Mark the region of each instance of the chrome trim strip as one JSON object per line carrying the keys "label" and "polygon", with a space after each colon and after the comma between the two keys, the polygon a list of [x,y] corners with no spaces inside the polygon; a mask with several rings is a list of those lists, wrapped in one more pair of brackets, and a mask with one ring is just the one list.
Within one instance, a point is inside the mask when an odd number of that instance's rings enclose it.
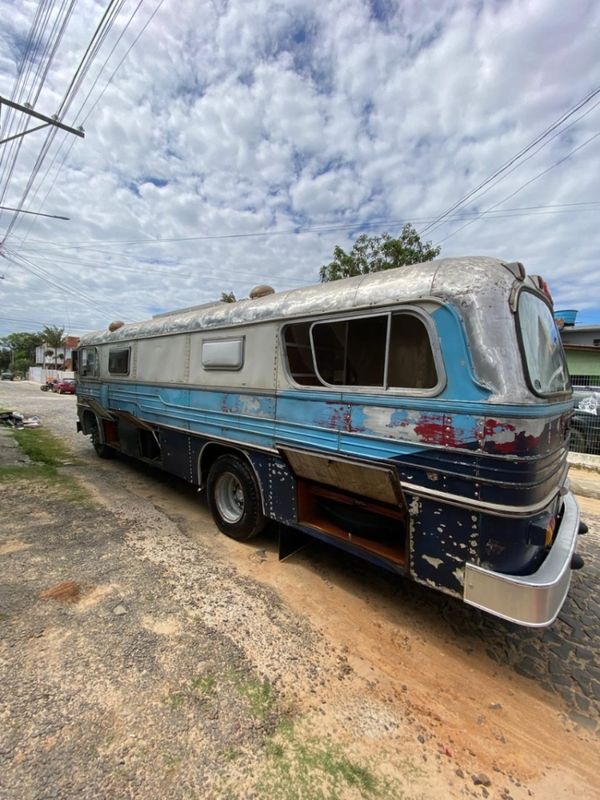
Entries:
{"label": "chrome trim strip", "polygon": [[477,511],[481,511],[494,516],[517,518],[525,518],[533,515],[545,509],[560,493],[560,487],[556,488],[544,498],[536,503],[525,506],[506,505],[483,501],[440,491],[401,481],[402,490],[418,496],[436,500],[447,504]]}
{"label": "chrome trim strip", "polygon": [[563,516],[554,542],[546,558],[538,570],[531,575],[517,576],[500,573],[469,563],[465,564],[464,593],[464,602],[516,624],[532,627],[544,627],[552,624],[558,615],[568,592],[571,576],[571,560],[575,548],[579,526],[579,509],[573,495],[570,491],[565,497]]}

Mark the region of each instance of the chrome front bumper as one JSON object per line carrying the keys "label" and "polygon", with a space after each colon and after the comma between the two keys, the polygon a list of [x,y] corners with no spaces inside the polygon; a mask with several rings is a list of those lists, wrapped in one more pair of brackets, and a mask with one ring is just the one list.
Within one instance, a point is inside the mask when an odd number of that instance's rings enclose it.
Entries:
{"label": "chrome front bumper", "polygon": [[568,492],[564,498],[564,513],[554,542],[545,560],[535,573],[525,576],[516,576],[499,573],[469,563],[465,564],[464,601],[469,604],[512,622],[529,627],[542,627],[550,625],[556,618],[565,600],[570,585],[572,556],[575,549],[579,527],[579,509],[572,493]]}

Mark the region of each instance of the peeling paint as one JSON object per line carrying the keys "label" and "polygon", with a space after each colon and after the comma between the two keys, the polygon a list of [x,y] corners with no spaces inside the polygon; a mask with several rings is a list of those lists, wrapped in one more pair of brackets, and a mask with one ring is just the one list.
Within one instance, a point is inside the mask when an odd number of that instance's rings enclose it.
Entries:
{"label": "peeling paint", "polygon": [[455,569],[452,573],[461,586],[464,586],[464,567],[463,567]]}
{"label": "peeling paint", "polygon": [[425,561],[435,568],[437,569],[443,562],[442,559],[429,556],[423,554],[422,559]]}

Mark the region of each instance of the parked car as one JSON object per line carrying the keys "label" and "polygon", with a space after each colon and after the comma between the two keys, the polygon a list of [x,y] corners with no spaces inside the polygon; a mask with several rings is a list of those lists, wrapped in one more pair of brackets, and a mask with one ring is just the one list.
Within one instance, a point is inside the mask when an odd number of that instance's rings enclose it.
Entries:
{"label": "parked car", "polygon": [[1,380],[10,380],[10,381],[14,380],[14,374],[10,371],[6,371],[1,373]]}
{"label": "parked car", "polygon": [[63,379],[55,382],[52,386],[52,391],[56,393],[63,394],[61,393],[76,394],[76,383],[74,379]]}
{"label": "parked car", "polygon": [[571,424],[571,431],[570,450],[576,452],[600,455],[600,392],[584,392],[574,391],[575,406]]}

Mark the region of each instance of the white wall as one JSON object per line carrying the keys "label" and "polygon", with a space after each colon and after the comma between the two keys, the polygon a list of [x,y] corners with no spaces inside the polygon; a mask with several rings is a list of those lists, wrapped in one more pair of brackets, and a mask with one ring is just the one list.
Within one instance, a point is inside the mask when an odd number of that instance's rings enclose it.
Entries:
{"label": "white wall", "polygon": [[61,379],[66,378],[74,378],[74,372],[72,371],[56,370],[43,367],[29,367],[28,379],[41,384],[45,383],[51,378],[57,378]]}

